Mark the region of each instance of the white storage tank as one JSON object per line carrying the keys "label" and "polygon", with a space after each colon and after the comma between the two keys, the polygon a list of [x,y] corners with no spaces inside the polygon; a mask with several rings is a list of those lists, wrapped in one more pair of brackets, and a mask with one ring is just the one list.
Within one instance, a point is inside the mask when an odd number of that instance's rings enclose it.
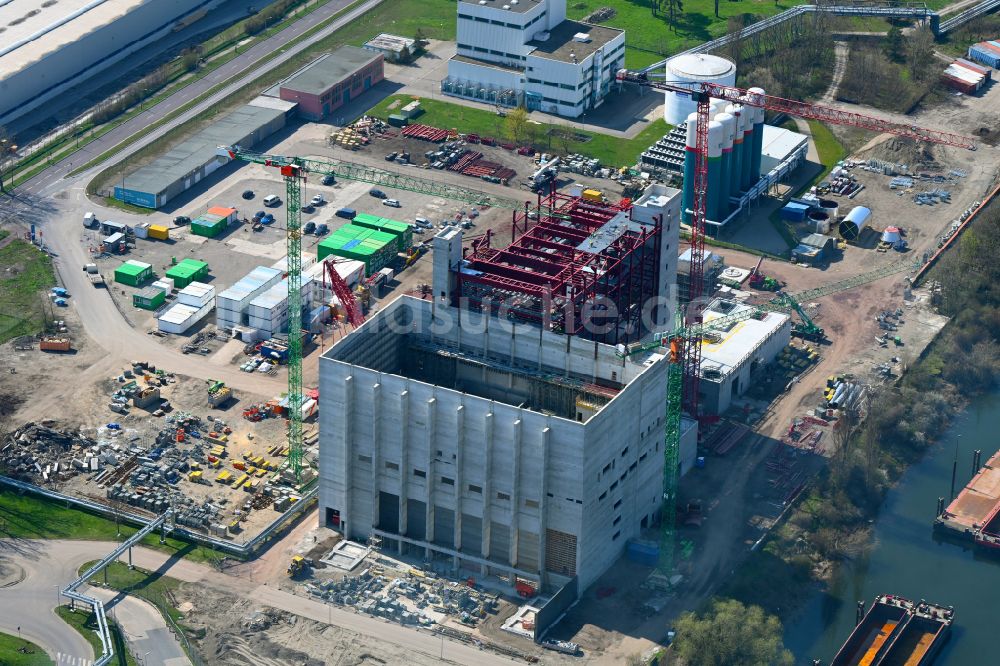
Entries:
{"label": "white storage tank", "polygon": [[[707,54],[683,54],[668,60],[665,67],[665,82],[691,88],[692,90],[699,89],[698,84],[705,82],[729,86],[734,85],[736,80],[736,66],[726,58]],[[685,122],[689,114],[696,112],[696,105],[689,95],[672,92],[665,92],[664,120],[668,123],[675,126]]]}
{"label": "white storage tank", "polygon": [[857,206],[851,210],[840,224],[838,230],[842,238],[848,241],[858,240],[865,228],[869,226],[871,221],[871,210],[865,207]]}

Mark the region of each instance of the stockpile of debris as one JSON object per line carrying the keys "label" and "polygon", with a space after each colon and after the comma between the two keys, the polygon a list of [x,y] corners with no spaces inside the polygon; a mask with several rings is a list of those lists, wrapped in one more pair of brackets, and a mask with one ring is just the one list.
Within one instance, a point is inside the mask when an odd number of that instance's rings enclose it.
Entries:
{"label": "stockpile of debris", "polygon": [[41,423],[27,423],[8,435],[5,442],[0,443],[0,461],[6,469],[6,475],[12,478],[38,483],[46,483],[65,480],[82,471],[88,471],[99,466],[103,453],[95,440],[85,436],[78,430],[60,430]]}
{"label": "stockpile of debris", "polygon": [[616,16],[616,10],[611,7],[602,7],[593,12],[586,17],[582,19],[583,22],[588,23],[595,24],[610,20]]}
{"label": "stockpile of debris", "polygon": [[482,592],[471,585],[444,581],[426,573],[408,573],[403,577],[389,578],[382,567],[375,566],[364,570],[357,577],[347,577],[341,580],[307,585],[307,591],[323,600],[341,605],[353,607],[362,612],[402,623],[429,626],[437,621],[423,610],[429,607],[439,613],[456,617],[464,624],[474,626],[489,613],[497,613],[499,596]]}

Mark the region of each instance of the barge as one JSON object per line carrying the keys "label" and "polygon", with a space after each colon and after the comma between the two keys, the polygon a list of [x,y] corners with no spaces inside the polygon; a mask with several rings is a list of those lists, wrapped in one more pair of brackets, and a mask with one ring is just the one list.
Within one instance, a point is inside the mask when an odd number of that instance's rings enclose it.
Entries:
{"label": "barge", "polygon": [[954,609],[923,601],[915,602],[896,595],[879,595],[865,613],[863,602],[859,602],[859,623],[831,662],[831,666],[927,666],[931,664],[949,638],[954,616]]}

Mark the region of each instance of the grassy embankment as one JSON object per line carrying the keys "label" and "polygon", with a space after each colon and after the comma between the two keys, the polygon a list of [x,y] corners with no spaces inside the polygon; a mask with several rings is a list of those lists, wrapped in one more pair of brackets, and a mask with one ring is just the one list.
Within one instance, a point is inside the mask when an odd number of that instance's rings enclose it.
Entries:
{"label": "grassy embankment", "polygon": [[[660,118],[651,123],[633,139],[623,139],[602,134],[578,129],[570,125],[540,124],[529,123],[528,128],[529,138],[521,143],[529,143],[540,150],[554,150],[565,153],[581,153],[601,160],[602,164],[614,166],[632,165],[636,162],[640,153],[670,130],[670,126]],[[510,138],[505,123],[505,119],[494,112],[443,101],[421,98],[421,104],[426,112],[418,118],[417,122],[443,128],[454,128],[463,133],[474,133],[506,140]],[[393,112],[389,107],[397,108],[406,104],[412,97],[402,95],[394,95],[385,99],[366,113],[384,119]],[[587,137],[585,141],[575,140],[576,135]]]}
{"label": "grassy embankment", "polygon": [[[7,666],[51,666],[53,663],[43,649],[31,642],[12,635],[0,633],[0,664]],[[21,648],[27,652],[20,652]]]}
{"label": "grassy embankment", "polygon": [[[64,539],[110,541],[120,541],[137,531],[133,526],[122,523],[121,528],[122,538],[117,536],[115,521],[28,494],[20,495],[5,488],[0,488],[0,538],[45,539]],[[210,549],[168,537],[163,545],[159,544],[159,534],[150,534],[141,543],[145,547],[199,562],[212,562],[221,559],[220,555]]]}
{"label": "grassy embankment", "polygon": [[[41,292],[55,285],[55,276],[50,258],[33,245],[20,239],[16,239],[0,249],[0,266],[3,270],[0,274],[0,344],[19,336],[36,334],[43,328],[47,310],[54,307]],[[0,241],[9,233],[3,230]]]}
{"label": "grassy embankment", "polygon": [[[97,622],[93,612],[88,608],[78,608],[72,611],[69,606],[60,606],[55,609],[56,614],[83,636],[92,647],[96,656],[102,654],[102,645],[97,632]],[[108,626],[113,645],[114,655],[110,663],[114,666],[137,666],[138,662],[128,649],[121,630],[112,619],[108,617]]]}

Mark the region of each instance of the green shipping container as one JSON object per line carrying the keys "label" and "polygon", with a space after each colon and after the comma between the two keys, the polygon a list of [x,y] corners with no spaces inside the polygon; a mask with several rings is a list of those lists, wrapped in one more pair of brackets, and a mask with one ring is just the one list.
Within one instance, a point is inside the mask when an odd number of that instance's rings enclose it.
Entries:
{"label": "green shipping container", "polygon": [[212,238],[216,237],[226,229],[227,221],[219,216],[207,214],[195,219],[191,223],[191,233],[195,235]]}
{"label": "green shipping container", "polygon": [[357,215],[351,223],[355,225],[388,233],[397,238],[397,246],[396,251],[400,253],[406,253],[412,246],[412,229],[409,224],[399,221],[372,215],[362,213]]}
{"label": "green shipping container", "polygon": [[130,259],[114,270],[114,276],[115,282],[137,287],[153,277],[152,265]]}
{"label": "green shipping container", "polygon": [[408,125],[409,120],[407,117],[400,114],[392,114],[388,116],[388,124],[392,126],[399,127],[404,127]]}
{"label": "green shipping container", "polygon": [[176,265],[167,270],[165,276],[174,279],[174,287],[177,289],[182,289],[194,281],[204,281],[208,274],[209,270],[209,265],[205,262],[192,259],[184,259]]}
{"label": "green shipping container", "polygon": [[139,308],[149,310],[155,310],[162,306],[165,301],[166,295],[164,291],[154,287],[149,287],[138,293],[133,295],[133,306]]}
{"label": "green shipping container", "polygon": [[393,261],[395,257],[398,241],[396,237],[387,233],[350,224],[339,229],[332,235],[321,242],[317,247],[317,257],[320,262],[331,255],[363,262],[366,268],[366,275],[370,276]]}

